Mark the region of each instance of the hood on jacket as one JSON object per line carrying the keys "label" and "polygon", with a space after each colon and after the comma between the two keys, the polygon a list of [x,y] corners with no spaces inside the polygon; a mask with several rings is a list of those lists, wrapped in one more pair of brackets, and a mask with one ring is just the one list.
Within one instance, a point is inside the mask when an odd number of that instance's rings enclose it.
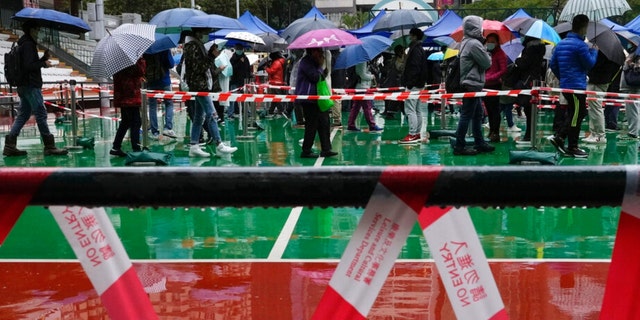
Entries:
{"label": "hood on jacket", "polygon": [[482,29],[483,18],[478,16],[470,15],[463,18],[463,32],[464,36],[477,39],[481,41],[483,40],[483,36]]}

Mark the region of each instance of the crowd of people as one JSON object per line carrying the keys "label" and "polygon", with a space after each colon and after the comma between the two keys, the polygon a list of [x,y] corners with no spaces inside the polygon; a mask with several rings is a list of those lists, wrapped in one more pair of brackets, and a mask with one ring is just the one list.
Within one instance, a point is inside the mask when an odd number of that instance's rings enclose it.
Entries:
{"label": "crowd of people", "polygon": [[[543,81],[562,89],[606,91],[619,90],[634,93],[640,92],[640,88],[626,83],[624,73],[638,64],[638,55],[632,51],[622,67],[611,61],[595,45],[585,41],[589,19],[584,15],[574,16],[571,29],[553,49],[551,56],[547,56],[547,45],[539,39],[526,36],[521,39],[524,50],[513,62],[501,48],[499,34],[483,32],[481,17],[471,15],[464,18],[462,23],[463,37],[459,45],[460,83],[466,92],[508,89],[528,89]],[[174,62],[169,50],[143,56],[136,64],[114,74],[114,107],[121,109],[122,120],[119,124],[110,154],[117,156],[127,156],[121,146],[128,130],[133,151],[140,151],[140,92],[143,80],[151,90],[171,91],[170,70],[174,67],[190,91],[217,92],[233,90],[241,87],[252,78],[253,70],[241,44],[236,45],[230,58],[221,56],[221,46],[214,44],[205,48],[210,29],[195,28],[183,34],[183,56],[179,63]],[[368,89],[372,87],[400,87],[413,92],[424,90],[427,85],[439,85],[445,76],[440,62],[426,59],[431,54],[422,47],[424,32],[416,27],[409,31],[410,42],[406,47],[399,44],[370,61],[357,64],[351,72],[332,68],[340,51],[317,48],[290,51],[285,57],[279,49],[272,51],[258,69],[267,72],[269,85],[292,85],[295,95],[317,95],[317,83],[325,79],[332,88],[344,88],[352,80],[355,89]],[[516,105],[525,112],[526,122],[523,135],[517,144],[530,144],[535,135],[532,119],[536,116],[531,95],[523,94],[514,97],[463,97],[453,147],[453,155],[471,155],[492,152],[496,149],[491,143],[500,143],[501,119],[506,119],[508,132],[522,131],[513,121],[512,108]],[[301,158],[334,157],[329,137],[331,126],[342,128],[342,111],[349,111],[345,132],[361,132],[357,120],[361,109],[370,134],[384,131],[375,122],[373,101],[337,101],[330,111],[321,111],[316,100],[298,100],[294,103],[271,103],[265,115],[280,114],[295,119],[295,127],[305,127]],[[604,107],[599,99],[587,101],[586,94],[563,92],[555,107],[553,133],[548,140],[562,155],[585,158],[589,154],[579,146],[580,129],[585,116],[589,116],[589,134],[584,143],[597,144],[606,143],[605,131],[618,129],[616,108]],[[31,114],[35,114],[47,155],[65,155],[67,150],[56,148],[46,124],[46,112],[42,101],[40,69],[50,66],[48,54],[38,59],[35,43],[38,28],[35,24],[24,23],[25,35],[18,41],[28,44],[24,60],[28,61],[29,83],[17,88],[22,104],[17,120],[6,137],[3,156],[23,156],[27,152],[17,149],[16,140],[20,130]],[[226,118],[235,118],[240,108],[236,102],[222,104],[207,96],[198,96],[187,104],[191,122],[189,157],[210,157],[210,153],[202,149],[202,144],[212,144],[217,154],[232,154],[238,149],[222,142],[218,123]],[[418,98],[401,101],[385,101],[384,110],[377,110],[387,119],[394,119],[400,112],[407,120],[408,132],[397,144],[413,144],[423,142],[423,117]],[[149,99],[149,131],[148,136],[157,140],[160,134],[173,139],[178,138],[173,129],[173,101],[164,99],[164,123],[161,131],[157,118],[158,99]],[[626,115],[629,129],[628,138],[637,139],[640,130],[639,103],[626,104]],[[317,153],[312,150],[317,135],[322,149]],[[483,134],[483,121],[488,120],[488,135]],[[473,138],[473,146],[467,144],[469,130]],[[286,89],[277,89],[274,93],[286,93]],[[435,106],[430,103],[428,110],[432,112]]]}

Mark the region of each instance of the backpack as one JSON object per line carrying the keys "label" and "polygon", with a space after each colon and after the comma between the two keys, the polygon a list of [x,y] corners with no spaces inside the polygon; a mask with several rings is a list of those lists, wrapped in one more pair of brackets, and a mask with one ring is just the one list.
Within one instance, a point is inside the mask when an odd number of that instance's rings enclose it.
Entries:
{"label": "backpack", "polygon": [[15,87],[24,85],[28,82],[22,69],[22,47],[15,42],[14,42],[12,46],[10,51],[4,55],[4,71],[5,77],[7,81],[10,85]]}
{"label": "backpack", "polygon": [[360,81],[360,77],[356,72],[355,66],[351,66],[346,70],[345,77],[346,75],[345,88],[348,89],[355,89],[357,85]]}
{"label": "backpack", "polygon": [[460,57],[456,56],[448,63],[445,72],[445,88],[447,93],[458,93],[466,91],[461,83],[460,68]]}
{"label": "backpack", "polygon": [[159,54],[145,55],[146,64],[146,68],[145,75],[147,82],[152,82],[161,81],[165,75],[167,70],[164,67],[161,60],[160,54],[166,54],[163,52],[159,53]]}

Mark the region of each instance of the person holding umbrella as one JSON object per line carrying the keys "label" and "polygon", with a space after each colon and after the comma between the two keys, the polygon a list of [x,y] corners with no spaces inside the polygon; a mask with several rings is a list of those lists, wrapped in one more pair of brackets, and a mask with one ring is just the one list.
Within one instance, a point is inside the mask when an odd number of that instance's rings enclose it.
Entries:
{"label": "person holding umbrella", "polygon": [[20,99],[20,107],[18,110],[18,114],[9,133],[5,138],[5,145],[3,151],[3,156],[26,156],[27,152],[17,148],[17,138],[21,130],[33,113],[35,116],[36,122],[44,144],[44,155],[67,155],[69,150],[56,148],[54,137],[49,130],[47,123],[47,111],[45,107],[42,92],[43,79],[42,79],[41,68],[47,68],[51,66],[49,51],[46,50],[43,57],[39,59],[36,40],[40,29],[36,21],[26,21],[22,27],[24,34],[18,41],[21,50],[22,58],[22,69],[24,73],[23,79],[26,80],[16,88]]}
{"label": "person holding umbrella", "polygon": [[[317,100],[300,100],[299,102],[304,111],[305,123],[305,129],[302,149],[301,158],[307,158],[330,157],[339,154],[331,150],[329,115],[327,111],[322,112],[319,108]],[[317,95],[317,83],[328,75],[328,70],[322,68],[325,62],[322,48],[307,48],[305,56],[301,60],[297,71],[295,95]],[[317,132],[322,146],[320,155],[312,152],[312,148],[315,138]]]}
{"label": "person holding umbrella", "polygon": [[[203,44],[203,39],[208,39],[210,28],[192,28],[192,36],[186,36],[183,52],[185,79],[189,87],[190,91],[205,92],[209,92],[213,84],[213,76],[212,72],[221,72],[225,66],[215,67],[215,60],[209,56]],[[214,117],[216,114],[211,96],[198,96],[194,99],[196,101],[192,126],[191,125],[189,157],[210,157],[209,153],[202,150],[199,145],[199,141],[203,123],[207,122],[209,126],[209,131],[213,136],[213,141],[216,145],[216,152],[219,154],[229,154],[235,152],[238,148],[227,146],[222,142],[217,122]]]}

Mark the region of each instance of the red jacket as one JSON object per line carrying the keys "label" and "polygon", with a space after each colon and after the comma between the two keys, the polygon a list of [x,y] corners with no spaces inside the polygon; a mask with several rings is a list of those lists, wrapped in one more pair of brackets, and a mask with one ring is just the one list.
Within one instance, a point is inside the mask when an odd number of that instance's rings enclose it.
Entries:
{"label": "red jacket", "polygon": [[285,59],[281,57],[276,59],[272,62],[270,66],[266,67],[265,70],[269,77],[269,83],[275,85],[280,85],[284,84],[284,69]]}
{"label": "red jacket", "polygon": [[486,70],[485,77],[485,87],[500,85],[502,76],[507,70],[507,57],[502,48],[496,47],[491,54],[491,66]]}
{"label": "red jacket", "polygon": [[141,107],[142,102],[141,91],[141,85],[145,74],[146,64],[144,59],[140,58],[135,65],[126,68],[114,74],[113,78],[114,96],[113,102],[115,108],[132,107]]}

